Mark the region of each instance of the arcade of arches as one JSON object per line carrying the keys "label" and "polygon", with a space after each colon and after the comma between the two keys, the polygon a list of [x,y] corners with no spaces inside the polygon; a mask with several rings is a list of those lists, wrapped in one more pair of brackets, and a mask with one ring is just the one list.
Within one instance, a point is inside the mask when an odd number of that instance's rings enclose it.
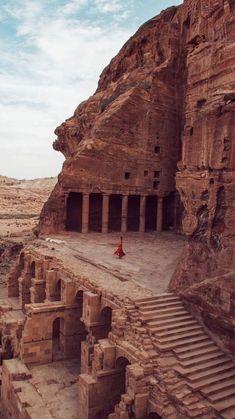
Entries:
{"label": "arcade of arches", "polygon": [[66,218],[66,230],[86,233],[90,231],[106,233],[110,231],[118,231],[124,233],[128,231],[137,231],[141,232],[150,231],[155,231],[160,232],[163,230],[174,229],[176,221],[175,209],[176,205],[175,193],[172,193],[166,197],[160,197],[156,195],[129,195],[92,193],[70,192],[67,199]]}
{"label": "arcade of arches", "polygon": [[[3,386],[8,389],[8,393],[14,392],[14,386],[8,368],[11,368],[11,360],[17,363],[17,369],[21,377],[32,377],[26,367],[55,362],[74,360],[80,367],[77,379],[79,383],[78,390],[79,412],[79,419],[89,419],[120,418],[113,413],[123,405],[123,400],[128,401],[124,405],[125,411],[142,418],[141,408],[134,399],[130,401],[126,394],[133,392],[132,388],[139,386],[138,397],[144,397],[146,386],[146,374],[150,375],[148,369],[144,370],[137,358],[122,345],[116,345],[115,341],[120,333],[124,333],[126,325],[126,319],[123,315],[123,302],[106,292],[104,296],[96,291],[91,285],[87,286],[87,282],[82,282],[77,275],[74,279],[69,270],[64,271],[54,258],[43,257],[38,253],[24,249],[9,277],[8,288],[8,296],[18,298],[17,314],[20,306],[22,311],[21,315],[22,321],[15,324],[11,322],[10,336],[4,334],[9,332],[8,328],[2,330],[2,359],[4,359]],[[4,402],[7,414],[13,418],[19,406],[24,411],[20,399],[15,403],[8,403],[8,395]],[[24,393],[24,386],[20,397],[27,400],[28,394]],[[148,408],[147,402],[144,398],[143,406],[147,413]],[[139,376],[143,377],[143,382],[140,387]],[[33,397],[38,398],[38,394],[36,390]],[[92,404],[96,399],[96,406]],[[112,205],[116,204],[115,198]]]}

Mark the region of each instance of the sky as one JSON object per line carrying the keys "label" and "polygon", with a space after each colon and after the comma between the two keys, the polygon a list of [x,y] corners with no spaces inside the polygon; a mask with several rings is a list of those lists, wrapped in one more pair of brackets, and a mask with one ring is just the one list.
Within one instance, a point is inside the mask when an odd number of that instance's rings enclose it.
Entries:
{"label": "sky", "polygon": [[96,89],[99,76],[102,70],[118,52],[124,43],[133,35],[140,25],[167,7],[180,4],[183,0],[19,0],[0,0],[0,165],[0,174],[21,179],[56,176],[60,172],[64,156],[51,148],[55,138],[54,129],[72,115],[78,104],[93,94]]}

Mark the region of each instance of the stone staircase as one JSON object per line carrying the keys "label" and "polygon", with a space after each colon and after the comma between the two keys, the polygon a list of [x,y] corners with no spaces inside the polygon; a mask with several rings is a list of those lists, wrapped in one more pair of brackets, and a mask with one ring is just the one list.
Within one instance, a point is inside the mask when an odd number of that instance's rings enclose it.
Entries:
{"label": "stone staircase", "polygon": [[165,293],[151,297],[135,300],[136,307],[139,309],[140,318],[147,328],[151,336],[156,349],[162,352],[172,350],[178,362],[174,368],[187,382],[190,387],[195,391],[199,391],[208,401],[217,412],[225,419],[235,419],[235,364],[230,357],[223,352],[206,333],[203,328],[184,307],[179,297],[170,293]]}

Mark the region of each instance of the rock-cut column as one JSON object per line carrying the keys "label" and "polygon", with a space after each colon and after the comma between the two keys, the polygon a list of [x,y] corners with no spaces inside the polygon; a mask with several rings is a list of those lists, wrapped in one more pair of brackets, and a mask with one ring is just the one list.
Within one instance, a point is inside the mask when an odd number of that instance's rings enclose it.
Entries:
{"label": "rock-cut column", "polygon": [[145,232],[145,221],[146,205],[146,196],[141,196],[140,199],[140,215],[139,228],[139,232]]}
{"label": "rock-cut column", "polygon": [[83,194],[82,207],[82,233],[86,234],[87,232],[88,234],[89,216],[89,193],[85,193]]}
{"label": "rock-cut column", "polygon": [[157,212],[157,224],[156,228],[157,232],[161,232],[162,231],[163,215],[163,199],[162,197],[158,197]]}
{"label": "rock-cut column", "polygon": [[121,227],[121,231],[122,233],[126,233],[127,229],[127,222],[128,204],[128,195],[124,195],[122,198],[122,210]]}
{"label": "rock-cut column", "polygon": [[102,211],[102,233],[108,233],[108,229],[109,215],[109,195],[107,194],[103,194]]}

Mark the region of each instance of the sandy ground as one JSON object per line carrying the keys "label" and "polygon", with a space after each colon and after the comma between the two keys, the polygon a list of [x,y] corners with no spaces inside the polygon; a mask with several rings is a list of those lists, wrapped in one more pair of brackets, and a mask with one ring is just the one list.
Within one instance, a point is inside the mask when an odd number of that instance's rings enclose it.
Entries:
{"label": "sandy ground", "polygon": [[32,229],[36,226],[38,221],[38,217],[32,217],[34,218],[22,219],[13,218],[11,219],[0,219],[0,237],[3,238],[23,238],[27,236],[32,235]]}

